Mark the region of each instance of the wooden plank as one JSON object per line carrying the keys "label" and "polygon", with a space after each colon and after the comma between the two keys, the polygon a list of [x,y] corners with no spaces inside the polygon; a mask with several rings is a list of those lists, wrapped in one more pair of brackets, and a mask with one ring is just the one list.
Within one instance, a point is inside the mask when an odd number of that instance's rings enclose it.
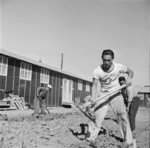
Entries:
{"label": "wooden plank", "polygon": [[24,109],[28,109],[28,106],[27,108],[26,104],[30,104],[31,103],[26,103],[24,97],[19,97],[23,104],[24,108]]}
{"label": "wooden plank", "polygon": [[8,105],[8,101],[2,100],[0,100],[0,105]]}
{"label": "wooden plank", "polygon": [[20,96],[14,95],[15,98],[19,105],[20,109],[24,109],[24,107],[23,103],[19,97]]}
{"label": "wooden plank", "polygon": [[21,107],[21,109],[27,109],[27,108],[20,97],[16,95],[15,96],[16,98]]}
{"label": "wooden plank", "polygon": [[8,108],[0,108],[0,111],[12,110],[16,110],[16,108],[14,107],[10,107]]}
{"label": "wooden plank", "polygon": [[11,104],[10,108],[14,108],[17,109],[17,107],[12,99],[10,97]]}
{"label": "wooden plank", "polygon": [[14,103],[18,109],[22,109],[22,107],[13,94],[10,94],[11,98],[14,102]]}
{"label": "wooden plank", "polygon": [[17,95],[14,95],[15,98],[19,105],[20,109],[24,109],[24,107],[22,101],[20,99]]}
{"label": "wooden plank", "polygon": [[10,104],[0,104],[1,109],[3,107],[10,107]]}
{"label": "wooden plank", "polygon": [[13,100],[10,96],[8,97],[3,99],[2,101],[9,102],[10,102],[10,109],[12,107],[17,109],[16,105],[15,105]]}

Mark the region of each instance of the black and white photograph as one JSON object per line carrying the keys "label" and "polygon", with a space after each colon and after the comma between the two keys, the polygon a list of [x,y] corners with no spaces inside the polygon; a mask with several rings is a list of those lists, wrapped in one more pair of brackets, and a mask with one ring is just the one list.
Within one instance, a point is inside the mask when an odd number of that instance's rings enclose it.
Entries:
{"label": "black and white photograph", "polygon": [[0,148],[150,148],[150,0],[0,0]]}

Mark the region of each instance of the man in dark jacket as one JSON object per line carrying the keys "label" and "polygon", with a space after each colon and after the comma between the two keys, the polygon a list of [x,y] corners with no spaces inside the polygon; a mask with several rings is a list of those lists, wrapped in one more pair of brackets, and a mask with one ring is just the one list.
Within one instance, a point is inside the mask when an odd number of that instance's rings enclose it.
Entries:
{"label": "man in dark jacket", "polygon": [[45,104],[47,93],[51,88],[52,90],[52,86],[49,84],[45,87],[38,87],[36,97],[34,100],[34,111],[33,115],[37,117],[39,117],[39,112],[41,109],[41,114],[46,114],[45,111]]}

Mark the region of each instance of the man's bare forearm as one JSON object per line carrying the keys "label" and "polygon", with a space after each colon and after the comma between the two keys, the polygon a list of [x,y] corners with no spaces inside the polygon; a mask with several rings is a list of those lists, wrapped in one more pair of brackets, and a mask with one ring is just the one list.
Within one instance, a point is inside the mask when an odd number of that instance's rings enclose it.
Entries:
{"label": "man's bare forearm", "polygon": [[97,90],[98,80],[97,79],[93,79],[92,92],[92,100],[95,100],[97,95]]}
{"label": "man's bare forearm", "polygon": [[96,98],[97,91],[97,87],[98,86],[94,85],[92,87],[92,100],[95,100]]}

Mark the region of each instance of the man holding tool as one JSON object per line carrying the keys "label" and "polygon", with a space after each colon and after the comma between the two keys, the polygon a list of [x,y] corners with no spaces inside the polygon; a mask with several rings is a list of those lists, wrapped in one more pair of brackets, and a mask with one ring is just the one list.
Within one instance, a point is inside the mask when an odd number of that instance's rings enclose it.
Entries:
{"label": "man holding tool", "polygon": [[45,107],[46,109],[45,103],[46,99],[45,101],[47,94],[47,93],[51,88],[52,90],[52,86],[49,84],[47,85],[45,86],[47,87],[38,87],[37,92],[36,98],[34,100],[34,111],[33,116],[38,117],[39,117],[39,112],[41,109],[41,114],[45,114]]}
{"label": "man holding tool", "polygon": [[[126,105],[129,118],[130,125],[132,133],[135,129],[135,119],[139,106],[140,102],[140,98],[139,98],[137,93],[135,91],[133,87],[134,86],[129,86],[129,87],[122,89],[121,92],[123,96],[125,104]],[[120,78],[119,76],[119,81],[120,85],[122,85],[126,84],[126,80],[125,77],[121,76]]]}
{"label": "man holding tool", "polygon": [[[111,104],[111,106],[117,118],[118,123],[122,136],[126,145],[132,145],[133,141],[132,135],[127,115],[126,110],[125,104],[124,103],[123,98],[120,92],[116,93],[112,95],[112,94],[108,97],[106,94],[120,87],[120,85],[118,81],[118,78],[121,73],[125,73],[128,75],[127,82],[128,85],[131,85],[131,80],[133,76],[133,71],[121,64],[113,62],[114,58],[114,54],[112,50],[108,49],[109,50],[104,50],[102,54],[102,59],[103,63],[94,70],[93,80],[92,91],[92,96],[91,101],[94,105],[95,123],[91,121],[89,124],[89,137],[86,139],[92,143],[94,143],[96,139],[101,128],[101,125],[107,113],[108,109],[108,104]],[[102,96],[107,96],[95,102],[94,100],[96,100],[97,96],[97,89],[98,81],[99,81],[101,85],[100,94]],[[110,101],[107,100],[111,99],[110,100]],[[106,101],[106,103],[103,102]]]}

